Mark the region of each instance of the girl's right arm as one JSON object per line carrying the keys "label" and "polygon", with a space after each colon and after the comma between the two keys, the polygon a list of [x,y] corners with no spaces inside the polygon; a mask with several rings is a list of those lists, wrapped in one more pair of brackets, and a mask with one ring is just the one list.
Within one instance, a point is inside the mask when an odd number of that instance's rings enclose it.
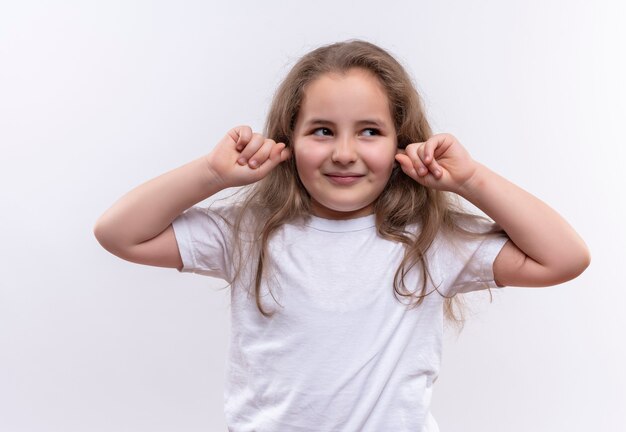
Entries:
{"label": "girl's right arm", "polygon": [[247,125],[232,128],[209,154],[159,176],[135,188],[122,197],[98,219],[94,228],[95,237],[106,250],[123,259],[142,264],[181,269],[183,265],[171,224],[176,217],[195,204],[226,188],[247,185],[262,179],[274,168],[289,157],[290,153],[283,143],[278,143],[252,131]]}

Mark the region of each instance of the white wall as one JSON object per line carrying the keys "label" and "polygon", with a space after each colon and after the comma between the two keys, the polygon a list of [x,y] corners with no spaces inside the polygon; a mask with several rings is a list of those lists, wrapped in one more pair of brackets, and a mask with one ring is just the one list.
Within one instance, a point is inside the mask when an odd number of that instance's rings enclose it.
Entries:
{"label": "white wall", "polygon": [[298,56],[324,43],[361,37],[389,49],[408,67],[423,94],[434,131],[454,133],[475,158],[549,203],[569,220],[590,246],[593,264],[577,280],[549,289],[504,288],[490,304],[480,296],[478,312],[459,339],[449,338],[432,408],[443,432],[620,431],[626,422],[625,284],[618,271],[624,268],[626,235],[625,177],[626,63],[625,5],[619,1],[401,1],[240,2],[228,5],[205,1],[4,1],[0,7],[0,273],[0,431],[225,431],[222,409],[223,374],[229,328],[227,291],[218,291],[221,282],[170,270],[134,265],[115,258],[99,247],[91,232],[96,218],[123,193],[144,181],[202,155],[233,125],[244,123],[260,129],[275,86]]}

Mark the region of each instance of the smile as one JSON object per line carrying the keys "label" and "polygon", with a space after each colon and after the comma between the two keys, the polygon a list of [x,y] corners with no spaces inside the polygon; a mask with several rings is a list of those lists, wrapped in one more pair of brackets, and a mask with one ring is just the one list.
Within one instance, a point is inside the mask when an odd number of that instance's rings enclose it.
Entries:
{"label": "smile", "polygon": [[355,173],[330,173],[324,175],[333,183],[339,185],[350,185],[355,183],[365,176],[364,175]]}

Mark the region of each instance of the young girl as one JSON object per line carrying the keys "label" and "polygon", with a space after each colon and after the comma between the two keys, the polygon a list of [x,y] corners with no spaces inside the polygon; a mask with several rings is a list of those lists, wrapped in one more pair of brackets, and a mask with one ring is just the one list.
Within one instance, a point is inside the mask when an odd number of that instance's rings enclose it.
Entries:
{"label": "young girl", "polygon": [[[263,135],[246,126],[232,127],[210,153],[154,179],[129,192],[102,215],[93,231],[105,249],[126,260],[222,278],[230,284],[232,329],[225,395],[225,417],[230,431],[438,431],[430,412],[431,391],[439,371],[444,317],[454,318],[452,300],[457,293],[506,286],[542,287],[561,283],[580,275],[591,259],[584,241],[552,208],[471,158],[455,137],[449,134],[432,134],[419,97],[403,67],[383,49],[359,40],[319,47],[299,60],[276,92]],[[192,206],[225,188],[249,185],[243,200],[229,204],[218,201],[206,209]],[[462,196],[496,221],[465,213],[453,198]]]}

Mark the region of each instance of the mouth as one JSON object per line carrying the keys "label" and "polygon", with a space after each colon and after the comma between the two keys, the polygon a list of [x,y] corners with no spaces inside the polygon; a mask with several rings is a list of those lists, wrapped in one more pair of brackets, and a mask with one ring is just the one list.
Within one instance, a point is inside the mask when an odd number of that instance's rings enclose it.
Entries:
{"label": "mouth", "polygon": [[331,182],[340,185],[349,185],[357,182],[366,175],[363,174],[347,172],[345,173],[330,173],[324,174]]}

